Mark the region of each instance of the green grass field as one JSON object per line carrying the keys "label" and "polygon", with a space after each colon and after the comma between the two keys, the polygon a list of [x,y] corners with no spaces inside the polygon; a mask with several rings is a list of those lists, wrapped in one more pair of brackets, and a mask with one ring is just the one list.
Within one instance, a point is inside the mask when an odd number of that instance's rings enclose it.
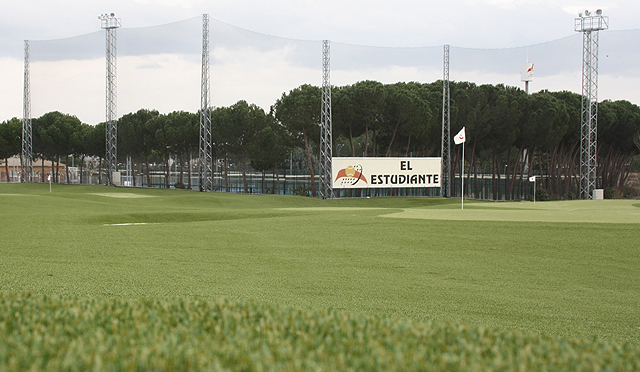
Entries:
{"label": "green grass field", "polygon": [[[499,203],[465,201],[465,209],[460,211],[460,201],[431,198],[380,198],[324,201],[300,197],[242,195],[180,191],[54,185],[50,194],[48,185],[0,184],[0,292],[8,305],[0,306],[0,328],[20,323],[6,306],[29,309],[49,301],[43,312],[54,318],[69,300],[85,313],[93,305],[117,307],[121,300],[123,308],[176,306],[181,303],[213,307],[225,302],[232,309],[246,307],[247,300],[260,311],[280,313],[274,319],[305,311],[312,324],[332,316],[391,325],[374,332],[378,335],[406,323],[416,338],[393,332],[399,353],[420,344],[426,329],[443,329],[456,335],[480,334],[497,341],[515,337],[513,354],[532,347],[542,362],[548,345],[580,345],[572,355],[586,363],[582,355],[623,355],[621,365],[628,370],[640,369],[640,201],[625,200]],[[428,362],[393,364],[394,357],[379,365],[343,365],[330,358],[328,364],[309,361],[309,353],[282,359],[292,363],[279,365],[273,355],[261,364],[233,359],[216,359],[221,369],[242,365],[250,370],[413,369]],[[449,369],[507,370],[515,361],[495,365],[496,356],[482,352],[481,344],[497,351],[502,343],[475,342],[480,363],[454,352],[459,364],[431,364]],[[3,339],[0,334],[0,370],[19,365],[12,357],[21,346],[41,344],[17,339]],[[214,368],[216,364],[186,362],[186,352],[174,362],[197,369]],[[301,346],[276,332],[276,345]],[[62,362],[53,349],[39,369],[48,370],[46,360]],[[340,342],[357,341],[357,337],[347,331]],[[604,356],[601,367],[614,364],[615,357]],[[577,369],[580,365],[559,364],[558,370]],[[95,368],[95,362],[90,361],[75,369]],[[139,360],[133,364],[163,369]],[[224,347],[238,352],[235,341]],[[127,364],[113,370],[137,369]],[[194,346],[191,352],[201,356],[203,351]],[[256,347],[276,347],[265,341]],[[571,361],[560,352],[557,360]],[[143,342],[152,343],[153,337],[146,335]],[[38,329],[32,321],[23,327]],[[321,349],[324,342],[308,344]]]}

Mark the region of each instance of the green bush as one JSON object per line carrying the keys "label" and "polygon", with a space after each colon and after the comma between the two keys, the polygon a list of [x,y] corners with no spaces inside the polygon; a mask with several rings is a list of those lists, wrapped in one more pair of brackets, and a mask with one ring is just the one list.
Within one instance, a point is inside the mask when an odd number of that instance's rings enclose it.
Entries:
{"label": "green bush", "polygon": [[604,198],[607,199],[614,199],[616,196],[616,191],[614,187],[608,187],[604,189]]}
{"label": "green bush", "polygon": [[180,182],[176,182],[174,185],[175,188],[178,189],[185,189],[186,187],[184,183]]}
{"label": "green bush", "polygon": [[[551,200],[551,197],[546,189],[540,188],[539,187],[536,191],[535,196],[535,201],[547,201]],[[527,200],[532,201],[534,200],[533,195],[529,194],[527,198]]]}
{"label": "green bush", "polygon": [[294,189],[294,194],[298,196],[311,196],[311,188],[309,187],[304,186],[300,186]]}
{"label": "green bush", "polygon": [[621,194],[622,192],[622,197],[626,199],[634,199],[639,197],[640,195],[640,190],[636,188],[630,186],[626,186],[622,189]]}
{"label": "green bush", "polygon": [[539,188],[536,192],[536,201],[548,201],[550,200],[550,196],[547,190],[542,188]]}

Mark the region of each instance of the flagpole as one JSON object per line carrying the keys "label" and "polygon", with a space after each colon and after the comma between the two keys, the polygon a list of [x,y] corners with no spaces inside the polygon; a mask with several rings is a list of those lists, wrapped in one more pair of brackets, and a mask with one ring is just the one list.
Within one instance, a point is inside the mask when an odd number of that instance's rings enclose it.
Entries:
{"label": "flagpole", "polygon": [[465,148],[466,136],[465,127],[463,127],[454,138],[454,142],[456,145],[463,144],[462,150],[461,169],[461,209],[464,209],[464,168]]}
{"label": "flagpole", "polygon": [[533,200],[535,206],[536,200],[536,183],[537,179],[538,178],[534,177],[534,185]]}
{"label": "flagpole", "polygon": [[533,202],[535,206],[536,200],[536,184],[537,178],[536,176],[532,176],[528,178],[531,183],[532,181],[534,186],[533,191]]}
{"label": "flagpole", "polygon": [[464,167],[465,147],[465,142],[463,142],[462,152],[461,171],[461,209],[464,209]]}

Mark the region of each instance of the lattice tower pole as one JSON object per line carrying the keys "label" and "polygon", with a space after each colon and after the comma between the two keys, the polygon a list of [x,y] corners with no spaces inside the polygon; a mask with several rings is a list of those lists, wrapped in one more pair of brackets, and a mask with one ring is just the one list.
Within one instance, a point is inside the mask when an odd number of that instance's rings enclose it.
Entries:
{"label": "lattice tower pole", "polygon": [[200,124],[199,168],[200,186],[201,191],[213,191],[213,184],[212,180],[213,176],[212,143],[211,116],[210,93],[210,78],[209,55],[209,21],[208,14],[203,14],[203,30],[202,53],[201,97]]}
{"label": "lattice tower pole", "polygon": [[330,40],[323,40],[323,75],[322,96],[321,119],[320,157],[320,196],[325,199],[329,198],[333,198],[332,175],[332,122],[331,99],[330,68]]}
{"label": "lattice tower pole", "polygon": [[575,20],[575,31],[583,33],[582,89],[581,134],[580,180],[580,199],[592,199],[596,187],[597,153],[597,122],[598,100],[598,59],[599,31],[608,29],[609,18],[602,15],[602,11],[598,10],[594,16],[586,10],[584,16],[581,12]]}
{"label": "lattice tower pole", "polygon": [[33,159],[32,142],[31,102],[30,83],[30,57],[29,44],[28,40],[24,40],[24,84],[23,107],[22,136],[22,145],[21,164],[22,168],[21,177],[21,182],[32,182],[33,168],[32,163]]}
{"label": "lattice tower pole", "polygon": [[106,152],[105,157],[107,170],[106,185],[114,185],[113,178],[114,172],[118,171],[117,150],[117,84],[116,86],[117,70],[116,35],[117,28],[121,27],[121,20],[115,17],[115,13],[99,15],[101,22],[101,27],[106,30],[106,132],[105,136],[106,142]]}
{"label": "lattice tower pole", "polygon": [[450,45],[444,45],[443,82],[443,98],[442,121],[442,140],[441,145],[442,167],[441,192],[442,197],[451,197],[451,192],[450,178],[451,170],[450,145],[450,88],[449,69]]}

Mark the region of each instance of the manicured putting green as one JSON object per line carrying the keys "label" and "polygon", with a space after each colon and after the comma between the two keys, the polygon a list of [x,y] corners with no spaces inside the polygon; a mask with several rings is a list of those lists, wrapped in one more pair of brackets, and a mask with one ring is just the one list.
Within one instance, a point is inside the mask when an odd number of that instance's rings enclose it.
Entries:
{"label": "manicured putting green", "polygon": [[490,221],[502,221],[584,223],[623,223],[640,224],[640,202],[631,200],[576,200],[571,201],[537,202],[515,202],[511,203],[499,202],[467,202],[464,209],[422,209],[418,208],[406,209],[401,212],[387,215],[385,217],[400,218],[477,221],[481,220]]}

